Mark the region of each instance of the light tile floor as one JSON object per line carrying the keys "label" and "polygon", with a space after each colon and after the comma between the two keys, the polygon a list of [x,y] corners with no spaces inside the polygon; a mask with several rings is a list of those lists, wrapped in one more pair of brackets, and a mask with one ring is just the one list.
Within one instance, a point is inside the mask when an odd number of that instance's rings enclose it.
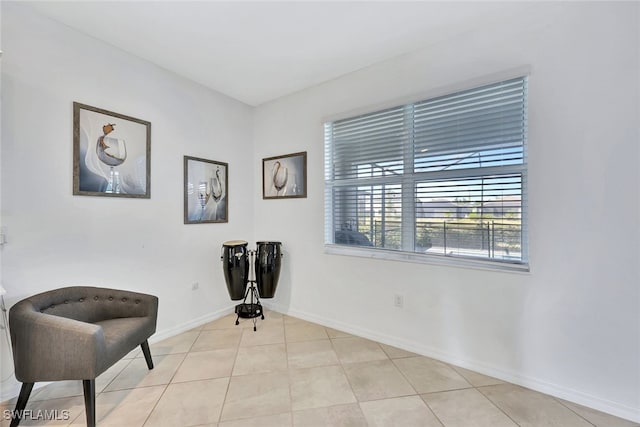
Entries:
{"label": "light tile floor", "polygon": [[[149,372],[140,351],[136,350],[99,377],[96,382],[98,426],[134,427],[139,426],[209,426],[230,427],[253,426],[417,426],[464,427],[563,426],[631,427],[639,425],[606,414],[435,360],[268,310],[265,321],[257,320],[258,331],[254,333],[252,320],[242,319],[240,326],[235,326],[235,315],[230,315],[150,346],[156,368]],[[20,426],[66,425],[84,426],[85,418],[81,382],[55,382],[34,391],[27,407],[35,415],[69,412],[68,418],[51,421],[24,419]],[[13,409],[13,400],[0,405],[0,410]],[[10,422],[2,417],[1,427],[8,426]]]}

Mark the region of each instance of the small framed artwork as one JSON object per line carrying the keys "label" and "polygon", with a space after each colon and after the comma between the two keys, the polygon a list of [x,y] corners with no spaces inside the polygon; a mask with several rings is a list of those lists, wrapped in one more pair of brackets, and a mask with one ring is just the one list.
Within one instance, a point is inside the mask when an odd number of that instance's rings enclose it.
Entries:
{"label": "small framed artwork", "polygon": [[143,120],[75,102],[73,102],[73,195],[137,198],[150,198],[150,157],[151,123]]}
{"label": "small framed artwork", "polygon": [[184,156],[184,224],[209,223],[228,223],[228,164],[221,162],[188,156]]}
{"label": "small framed artwork", "polygon": [[298,198],[307,198],[307,152],[299,152],[286,155],[264,158],[262,162],[262,173],[263,199]]}

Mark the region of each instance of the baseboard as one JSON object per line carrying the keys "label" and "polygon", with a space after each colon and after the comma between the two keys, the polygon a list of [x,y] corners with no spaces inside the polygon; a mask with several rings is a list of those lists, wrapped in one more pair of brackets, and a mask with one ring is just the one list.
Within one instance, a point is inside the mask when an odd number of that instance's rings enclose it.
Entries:
{"label": "baseboard", "polygon": [[576,390],[544,381],[480,362],[471,360],[464,360],[437,349],[422,344],[401,339],[395,336],[383,334],[372,330],[351,325],[306,312],[293,309],[275,303],[263,304],[266,308],[342,331],[418,354],[433,358],[441,361],[537,391],[625,419],[640,423],[640,409],[604,399]]}
{"label": "baseboard", "polygon": [[16,380],[14,375],[12,374],[9,378],[5,379],[0,385],[0,403],[18,396],[21,387],[21,383]]}
{"label": "baseboard", "polygon": [[226,315],[234,312],[234,306],[231,306],[212,312],[176,326],[156,332],[148,341],[152,344],[158,342],[207,323],[218,319]]}

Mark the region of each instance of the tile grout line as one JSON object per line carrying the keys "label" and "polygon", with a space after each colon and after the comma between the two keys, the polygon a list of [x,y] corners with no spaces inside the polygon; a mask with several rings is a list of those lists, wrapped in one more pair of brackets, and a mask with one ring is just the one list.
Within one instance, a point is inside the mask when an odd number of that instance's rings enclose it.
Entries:
{"label": "tile grout line", "polygon": [[[135,357],[132,357],[119,373],[112,378],[99,393],[97,393],[95,398],[96,400],[96,406],[95,410],[96,414],[96,425],[97,423],[97,415],[98,417],[97,410],[97,398],[105,393],[109,393],[109,392],[105,390],[114,382],[116,378],[120,376],[124,371],[135,359]],[[68,424],[71,425],[76,421],[79,420],[77,416],[72,423]]]}
{"label": "tile grout line", "polygon": [[[399,372],[402,376],[413,389],[418,397],[424,401],[424,400],[421,396],[421,395],[417,390],[416,388],[402,370],[398,366],[393,358],[390,358],[391,361],[393,365]],[[430,407],[429,408],[431,411]]]}
{"label": "tile grout line", "polygon": [[517,426],[522,426],[514,419],[504,410],[492,400],[491,400],[489,396],[482,392],[481,388],[496,386],[494,385],[486,385],[488,386],[484,386],[474,387],[478,392],[494,406],[508,418]]}
{"label": "tile grout line", "polygon": [[[445,423],[438,416],[428,403],[417,390],[416,388],[407,377],[403,371],[399,368],[395,362],[394,358],[389,357],[392,363],[395,368],[402,376],[413,389],[416,393],[415,395],[424,403],[427,408],[434,416],[443,427],[446,427]],[[403,358],[408,358],[407,356]],[[395,359],[400,359],[399,357]],[[384,347],[383,350],[384,352]]]}
{"label": "tile grout line", "polygon": [[[358,406],[361,412],[362,412],[362,408],[360,405],[360,401],[357,396],[354,389],[352,384],[344,368],[344,364],[340,357],[335,349],[333,341],[330,337],[330,339],[331,345],[333,350],[336,355],[341,369],[343,374],[345,377]],[[325,328],[325,334],[326,332],[326,326]],[[364,417],[364,412],[363,415]]]}
{"label": "tile grout line", "polygon": [[[360,401],[357,396],[348,375],[347,374],[345,368],[345,364],[351,364],[342,361],[338,355],[335,349],[333,340],[335,339],[330,337],[332,348],[338,358],[339,366],[341,367],[344,374],[349,384],[353,394],[356,400],[357,405],[361,415],[366,421],[366,417],[363,410],[362,405],[363,401]],[[399,372],[409,385],[415,393],[415,394],[404,396],[397,396],[393,398],[401,397],[417,396],[417,392],[414,386],[409,382],[401,371],[397,367],[390,356],[386,353],[382,347],[379,342],[371,341],[375,342],[378,347],[392,364]],[[369,401],[390,399],[391,398],[387,398],[375,399]],[[336,337],[337,339],[342,338],[351,338],[349,337]],[[356,362],[350,363],[367,363],[367,361],[363,362]],[[369,402],[368,400],[363,402]]]}
{"label": "tile grout line", "polygon": [[555,401],[576,415],[584,420],[590,424],[595,427],[599,427],[597,425],[592,422],[591,421],[575,411],[573,409],[566,405],[557,398],[553,396],[551,396]]}
{"label": "tile grout line", "polygon": [[[331,347],[335,354],[338,360],[338,364],[341,368],[354,397],[356,401],[356,404],[361,415],[366,421],[366,416],[365,416],[362,408],[361,403],[356,394],[352,384],[344,368],[344,364],[335,349],[334,344],[334,339],[339,337],[332,338],[329,334],[325,326],[325,332],[329,337]],[[343,338],[348,338],[347,336]],[[385,355],[384,350],[382,350]]]}
{"label": "tile grout line", "polygon": [[[240,327],[240,338],[238,341],[235,349],[236,351],[232,366],[229,375],[225,391],[220,410],[216,424],[219,424],[222,420],[223,411],[225,407],[227,402],[226,402],[229,392],[231,381],[233,377],[233,371],[234,371],[239,353],[240,345],[242,341],[242,337],[244,333],[246,328],[245,328],[240,324],[234,325],[234,329]],[[238,318],[235,320],[239,320],[239,316]]]}
{"label": "tile grout line", "polygon": [[[198,333],[197,335],[189,347],[189,350],[185,354],[185,355],[173,374],[169,380],[167,384],[164,385],[164,389],[148,414],[145,418],[142,424],[143,427],[146,425],[149,419],[157,407],[159,403],[164,396],[168,389],[171,382],[175,377],[175,376],[186,359],[192,348],[195,343],[202,333],[202,329],[198,329]],[[180,354],[179,352],[175,354]]]}
{"label": "tile grout line", "polygon": [[429,404],[422,396],[423,395],[418,395],[418,396],[424,403],[434,416],[440,423],[443,427],[447,427],[443,420],[440,418]]}
{"label": "tile grout line", "polygon": [[122,368],[118,374],[113,377],[105,386],[96,396],[96,400],[99,395],[100,395],[106,392],[108,392],[107,389],[115,380],[116,378],[120,376],[125,369],[135,360],[135,356],[134,358],[129,359],[127,364]]}
{"label": "tile grout line", "polygon": [[[164,396],[171,383],[187,358],[187,357],[191,352],[191,350],[202,333],[202,325],[197,329],[198,335],[194,339],[182,360],[169,380],[168,384],[158,384],[160,385],[164,385],[164,389],[153,406],[144,420],[142,424],[143,427],[149,422],[149,419],[158,406],[158,405]],[[182,354],[180,353],[167,353],[170,354]],[[156,356],[167,356],[160,354]]]}
{"label": "tile grout line", "polygon": [[284,343],[285,349],[285,356],[287,368],[286,370],[287,372],[288,389],[289,397],[289,413],[291,416],[290,420],[291,422],[291,426],[293,426],[293,401],[291,369],[289,365],[288,341],[286,337],[286,323],[284,320],[284,315],[282,315],[281,322],[282,320],[283,336]]}

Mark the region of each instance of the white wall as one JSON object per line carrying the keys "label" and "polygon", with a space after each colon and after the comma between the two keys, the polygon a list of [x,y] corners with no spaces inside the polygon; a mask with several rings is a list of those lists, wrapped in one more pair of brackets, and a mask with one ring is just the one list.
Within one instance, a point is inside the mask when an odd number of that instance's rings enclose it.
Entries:
{"label": "white wall", "polygon": [[[2,162],[1,166],[2,224],[6,226],[8,242],[2,249],[2,283],[8,291],[9,302],[52,288],[71,285],[90,285],[123,288],[159,295],[160,301],[157,338],[215,316],[231,307],[219,262],[220,246],[224,240],[253,237],[253,174],[245,167],[252,159],[251,108],[31,12],[27,6],[2,1]],[[72,101],[79,102],[151,121],[151,198],[147,200],[72,196]],[[183,154],[229,163],[229,224],[183,225]],[[2,384],[3,394],[9,393],[14,384]],[[8,350],[3,342],[2,359],[8,360]],[[201,286],[196,292],[191,290],[193,281]]]}
{"label": "white wall", "polygon": [[[493,375],[624,417],[640,420],[640,335],[639,252],[638,99],[638,3],[546,3],[513,24],[500,23],[360,71],[257,108],[254,129],[255,164],[265,157],[303,150],[308,151],[308,199],[261,200],[259,175],[255,181],[255,237],[283,240],[287,256],[279,290],[271,305],[278,309]],[[529,114],[529,199],[531,272],[524,274],[376,260],[323,253],[323,118],[344,112],[376,107],[419,94],[426,95],[463,87],[524,66],[530,69]],[[393,308],[394,293],[404,294],[404,309]]]}

